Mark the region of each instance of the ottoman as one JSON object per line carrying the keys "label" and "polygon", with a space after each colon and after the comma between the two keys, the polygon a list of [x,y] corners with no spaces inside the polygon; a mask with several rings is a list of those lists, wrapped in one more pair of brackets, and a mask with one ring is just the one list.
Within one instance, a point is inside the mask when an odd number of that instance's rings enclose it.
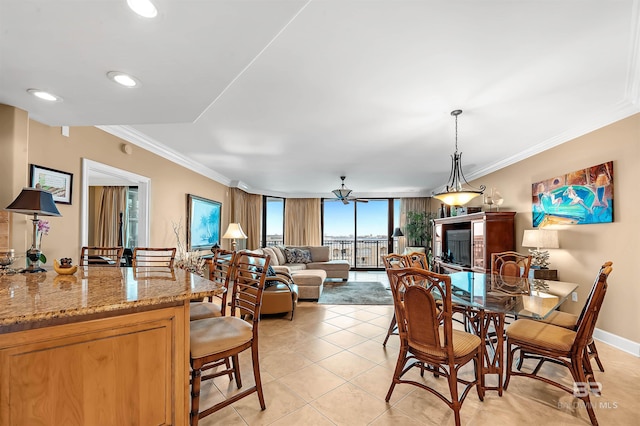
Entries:
{"label": "ottoman", "polygon": [[298,287],[298,295],[300,299],[318,299],[323,289],[323,284],[328,275],[324,270],[318,269],[305,269],[303,270],[298,270],[291,273],[294,282]]}
{"label": "ottoman", "polygon": [[298,297],[298,287],[296,284],[277,282],[264,289],[262,299],[261,314],[273,314],[291,312],[291,316],[290,318],[292,321]]}

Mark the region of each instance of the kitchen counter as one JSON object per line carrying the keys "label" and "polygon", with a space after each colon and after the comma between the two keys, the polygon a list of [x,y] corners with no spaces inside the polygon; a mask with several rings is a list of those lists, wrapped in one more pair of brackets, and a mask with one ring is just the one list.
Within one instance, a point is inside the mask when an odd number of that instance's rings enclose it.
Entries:
{"label": "kitchen counter", "polygon": [[80,267],[74,275],[57,275],[53,270],[45,273],[4,275],[0,276],[0,331],[6,326],[51,320],[51,319],[77,317],[99,313],[126,310],[200,298],[222,292],[211,281],[180,269],[170,271],[148,268]]}
{"label": "kitchen counter", "polygon": [[58,275],[54,272],[0,276],[0,425],[63,424],[161,424],[188,425],[189,397],[189,301],[220,293],[225,290],[213,282],[180,269],[163,271],[141,268],[92,267],[79,268],[75,275]]}

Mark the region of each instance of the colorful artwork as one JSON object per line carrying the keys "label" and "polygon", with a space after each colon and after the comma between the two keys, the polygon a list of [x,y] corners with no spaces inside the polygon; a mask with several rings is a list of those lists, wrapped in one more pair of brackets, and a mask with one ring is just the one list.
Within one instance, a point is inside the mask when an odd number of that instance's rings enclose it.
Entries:
{"label": "colorful artwork", "polygon": [[600,164],[532,184],[533,222],[534,227],[556,224],[588,224],[613,222],[613,190],[614,184],[613,161]]}

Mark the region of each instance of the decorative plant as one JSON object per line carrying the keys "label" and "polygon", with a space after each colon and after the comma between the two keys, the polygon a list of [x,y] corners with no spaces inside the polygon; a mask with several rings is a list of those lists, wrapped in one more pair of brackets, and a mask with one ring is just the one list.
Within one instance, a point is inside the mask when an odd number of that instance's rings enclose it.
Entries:
{"label": "decorative plant", "polygon": [[196,251],[190,252],[186,250],[186,248],[182,241],[181,235],[183,235],[183,228],[181,220],[178,223],[172,222],[173,231],[176,237],[177,245],[175,265],[180,268],[195,273],[199,275],[204,276],[206,260]]}
{"label": "decorative plant", "polygon": [[431,219],[435,216],[429,212],[407,211],[406,216],[406,221],[405,228],[407,239],[409,246],[429,247],[431,240]]}
{"label": "decorative plant", "polygon": [[[39,220],[37,227],[38,237],[39,239],[38,244],[38,248],[42,249],[42,238],[44,235],[48,235],[49,229],[50,231],[50,226],[49,221],[45,220]],[[39,261],[43,263],[47,263],[47,259],[44,253],[40,252]]]}

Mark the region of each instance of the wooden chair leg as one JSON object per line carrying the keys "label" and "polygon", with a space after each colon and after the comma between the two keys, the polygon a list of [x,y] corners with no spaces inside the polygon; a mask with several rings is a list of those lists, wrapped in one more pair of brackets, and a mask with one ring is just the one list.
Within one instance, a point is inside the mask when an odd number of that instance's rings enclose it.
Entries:
{"label": "wooden chair leg", "polygon": [[394,314],[391,321],[385,340],[383,342],[383,346],[386,346],[386,344],[390,336],[395,328],[397,323],[396,320],[395,314]]}
{"label": "wooden chair leg", "polygon": [[256,388],[256,391],[258,395],[260,405],[262,410],[266,410],[266,405],[264,399],[263,391],[262,387],[260,371],[259,362],[258,347],[257,342],[254,341],[252,348],[252,360],[254,376]]}
{"label": "wooden chair leg", "polygon": [[389,402],[390,399],[396,384],[400,377],[403,368],[406,362],[406,356],[407,352],[405,348],[401,348],[399,352],[398,358],[394,372],[391,385],[385,398],[385,402]]}
{"label": "wooden chair leg", "polygon": [[605,371],[603,365],[600,360],[599,357],[596,347],[595,343],[593,340],[588,346],[589,356],[595,358],[595,360],[598,366],[600,371],[603,372]]}
{"label": "wooden chair leg", "polygon": [[236,383],[239,390],[242,386],[242,382],[241,378],[239,362],[239,358],[237,354],[232,356],[232,360],[233,368],[235,372],[236,379]]}
{"label": "wooden chair leg", "polygon": [[191,380],[191,403],[190,422],[191,426],[197,426],[199,419],[199,399],[200,393],[201,375],[201,371],[199,367],[198,368],[192,367]]}
{"label": "wooden chair leg", "polygon": [[457,371],[454,365],[449,365],[449,374],[448,379],[451,396],[451,407],[454,412],[455,426],[461,426],[460,411],[461,405],[459,400],[458,393]]}

